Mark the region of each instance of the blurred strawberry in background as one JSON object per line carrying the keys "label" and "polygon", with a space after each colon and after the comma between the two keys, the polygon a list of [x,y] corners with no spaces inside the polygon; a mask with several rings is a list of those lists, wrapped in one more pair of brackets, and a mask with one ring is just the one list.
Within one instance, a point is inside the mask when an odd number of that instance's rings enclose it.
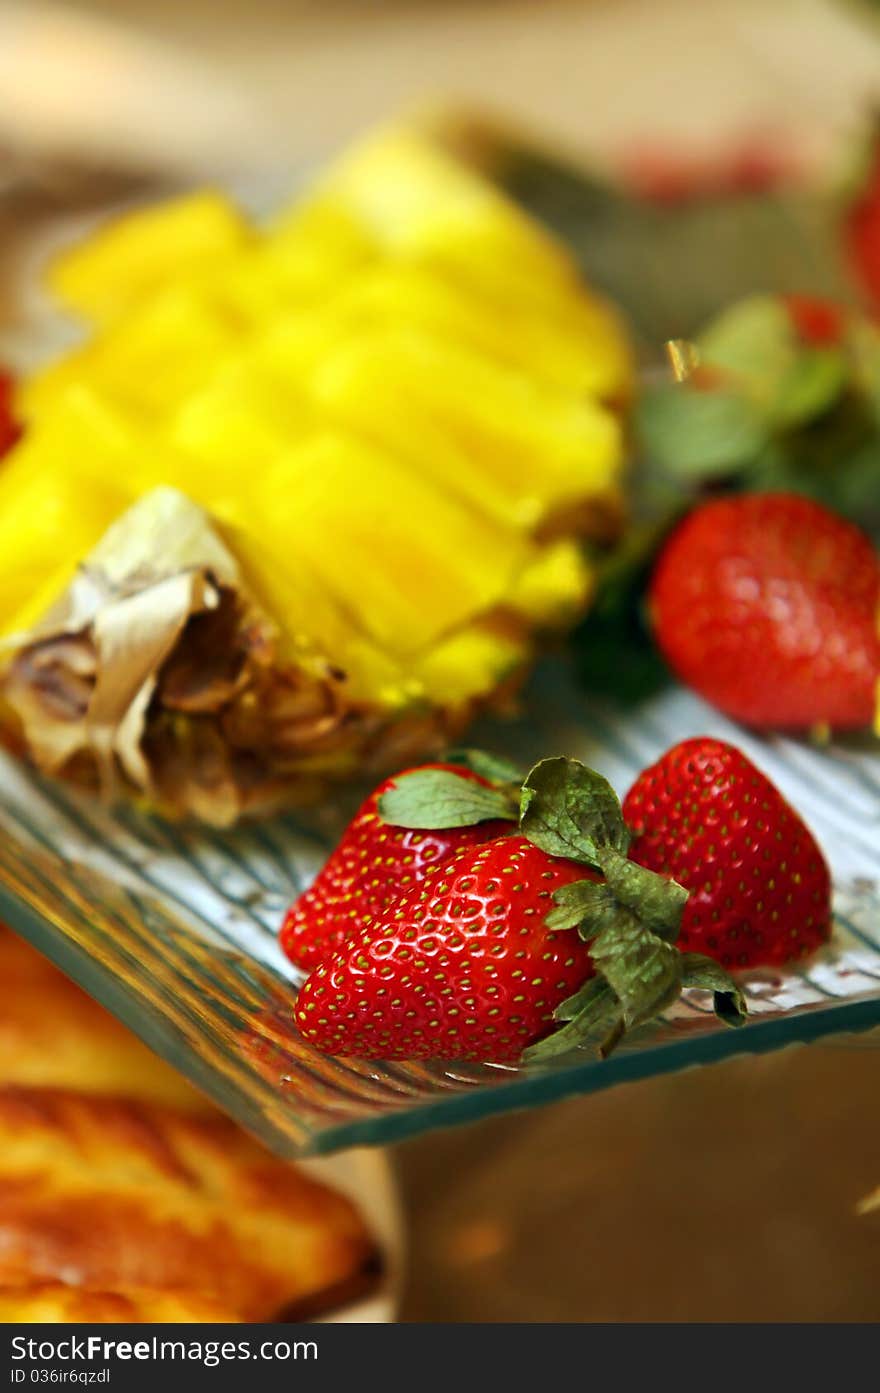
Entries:
{"label": "blurred strawberry in background", "polygon": [[794,494],[764,493],[715,500],[695,509],[673,534],[663,550],[652,579],[649,601],[657,642],[678,677],[734,719],[759,728],[864,728],[872,723],[880,670],[880,638],[876,622],[880,605],[880,561],[869,539],[856,527],[810,499]]}
{"label": "blurred strawberry in background", "polygon": [[870,306],[875,313],[880,312],[880,125],[875,123],[861,177],[854,195],[845,212],[843,222],[843,242],[848,261]]}
{"label": "blurred strawberry in background", "polygon": [[791,324],[797,336],[803,344],[814,346],[826,346],[838,344],[844,336],[846,320],[842,307],[830,301],[813,296],[789,294],[782,297]]}
{"label": "blurred strawberry in background", "polygon": [[14,418],[12,402],[13,390],[13,380],[10,374],[0,367],[0,456],[4,455],[18,440],[20,433],[20,428]]}
{"label": "blurred strawberry in background", "polygon": [[778,139],[759,134],[744,139],[727,150],[716,153],[711,157],[668,150],[660,146],[644,145],[624,156],[619,164],[619,176],[624,186],[637,196],[658,203],[671,206],[726,196],[763,194],[796,181],[802,173],[798,160]]}

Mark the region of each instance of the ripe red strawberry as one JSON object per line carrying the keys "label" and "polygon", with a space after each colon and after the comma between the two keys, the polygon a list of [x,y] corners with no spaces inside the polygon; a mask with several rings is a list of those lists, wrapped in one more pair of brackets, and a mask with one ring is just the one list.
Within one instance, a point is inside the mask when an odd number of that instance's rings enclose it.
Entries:
{"label": "ripe red strawberry", "polygon": [[658,645],[678,677],[731,717],[757,727],[805,729],[821,724],[844,730],[872,724],[880,665],[878,610],[880,606],[880,561],[869,540],[859,529],[813,501],[795,494],[771,493],[726,498],[707,503],[690,514],[668,540],[655,569],[650,588],[650,608]]}
{"label": "ripe red strawberry", "polygon": [[635,835],[628,855],[642,866],[671,877],[691,891],[682,915],[679,944],[683,951],[699,951],[732,968],[766,964],[779,965],[812,952],[831,935],[830,872],[814,837],[774,785],[737,748],[706,736],[677,744],[638,777],[623,802],[624,818]]}
{"label": "ripe red strawberry", "polygon": [[14,417],[12,400],[13,390],[13,378],[0,367],[0,458],[18,441],[20,429]]}
{"label": "ripe red strawberry", "polygon": [[428,866],[421,885],[400,897],[342,952],[310,975],[297,1000],[296,1020],[304,1037],[326,1053],[401,1059],[432,1057],[510,1062],[553,1028],[553,1011],[591,976],[594,969],[587,946],[572,931],[549,932],[543,920],[553,905],[551,894],[562,886],[599,877],[574,861],[550,857],[523,837],[502,837],[485,845],[459,849],[445,864]]}
{"label": "ripe red strawberry", "polygon": [[[741,995],[716,964],[673,947],[687,891],[626,858],[629,837],[618,800],[605,779],[572,759],[556,758],[537,763],[522,786],[519,813],[520,835],[506,835],[479,846],[461,847],[446,860],[426,867],[420,884],[406,889],[307,979],[296,1004],[296,1020],[305,1039],[328,1053],[397,1059],[432,1057],[512,1062],[527,1048],[530,1057],[546,1058],[603,1036],[606,1054],[628,1028],[651,1019],[677,998],[683,984],[712,989],[719,1015],[735,1025],[746,1014]],[[460,781],[446,772],[410,771],[383,800],[379,812],[419,827],[432,818],[443,827],[460,813],[464,822],[478,822],[483,794],[468,809]]]}
{"label": "ripe red strawberry", "polygon": [[[365,800],[317,878],[289,909],[282,927],[280,941],[283,951],[294,964],[307,970],[315,967],[336,949],[341,947],[382,913],[392,897],[405,890],[421,884],[428,870],[451,856],[458,849],[491,840],[506,831],[510,824],[495,819],[473,825],[425,831],[387,825],[378,812],[379,800],[392,789],[405,774],[398,774],[384,781]],[[490,782],[462,766],[433,764],[421,768],[452,770],[459,778],[490,788]]]}

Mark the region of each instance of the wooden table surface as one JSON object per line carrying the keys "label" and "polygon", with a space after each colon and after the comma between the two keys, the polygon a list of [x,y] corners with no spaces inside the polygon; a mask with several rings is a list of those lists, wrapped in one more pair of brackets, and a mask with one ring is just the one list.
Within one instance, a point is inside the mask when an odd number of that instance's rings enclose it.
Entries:
{"label": "wooden table surface", "polygon": [[536,1111],[419,1139],[399,1149],[397,1158],[409,1220],[411,1263],[402,1316],[420,1321],[877,1321],[880,1317],[880,1211],[859,1215],[856,1206],[880,1182],[880,1040],[872,1048],[823,1045],[795,1048],[626,1086]]}

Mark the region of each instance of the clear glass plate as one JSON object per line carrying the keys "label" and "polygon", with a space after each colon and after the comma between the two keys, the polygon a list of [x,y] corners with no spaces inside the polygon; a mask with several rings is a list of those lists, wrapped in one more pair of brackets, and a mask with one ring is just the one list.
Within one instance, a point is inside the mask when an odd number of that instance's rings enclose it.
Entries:
{"label": "clear glass plate", "polygon": [[839,744],[821,752],[789,740],[751,738],[682,690],[670,691],[628,715],[587,701],[575,691],[562,664],[546,664],[530,684],[524,718],[510,725],[487,724],[474,739],[514,755],[525,765],[544,754],[574,754],[604,772],[622,795],[638,770],[681,737],[707,732],[736,741],[774,778],[814,827],[831,861],[835,879],[835,931],[828,949],[789,972],[754,972],[743,979],[753,1019],[738,1032],[718,1024],[703,993],[692,993],[667,1017],[605,1062],[584,1053],[544,1070],[448,1064],[386,1064],[324,1058],[299,1039],[293,1025],[294,976],[277,948],[276,933],[286,905],[314,875],[356,802],[354,794],[310,819],[287,817],[221,834],[174,826],[129,809],[110,810],[60,784],[44,781],[6,755],[0,769],[0,914],[234,1116],[281,1155],[327,1152],[355,1144],[388,1142],[431,1127],[458,1123],[725,1057],[880,1026],[880,756],[875,745]]}
{"label": "clear glass plate", "polygon": [[[880,746],[840,744],[820,753],[790,740],[755,740],[683,691],[672,691],[627,714],[583,699],[560,664],[546,664],[530,685],[522,721],[475,730],[469,742],[509,753],[525,765],[547,754],[573,754],[598,767],[623,795],[637,771],[676,740],[705,731],[732,740],[747,750],[800,808],[822,841],[835,875],[835,932],[829,948],[790,973],[754,973],[744,980],[753,1019],[737,1032],[717,1024],[705,994],[692,993],[660,1025],[640,1034],[606,1062],[585,1054],[543,1070],[471,1065],[391,1065],[326,1059],[299,1040],[291,1020],[296,978],[277,947],[276,934],[285,906],[313,877],[359,798],[354,791],[309,819],[286,817],[221,835],[170,825],[129,809],[109,809],[0,755],[0,914],[264,1142],[285,1156],[329,1152],[355,1144],[389,1142],[406,1135],[730,1056],[877,1028],[859,1041],[880,1043]],[[689,332],[723,304],[761,284],[843,295],[820,206],[809,199],[727,199],[670,211],[632,205],[582,177],[511,149],[498,164],[514,193],[572,244],[592,280],[625,309],[649,358],[668,334]],[[22,280],[27,311],[4,352],[25,366],[65,347],[70,331],[32,291],[31,276],[50,246],[82,234],[94,215],[60,224],[47,240],[34,237]],[[281,187],[237,185],[232,192],[257,214],[291,193],[287,174]],[[761,248],[755,265],[743,254],[746,247]]]}

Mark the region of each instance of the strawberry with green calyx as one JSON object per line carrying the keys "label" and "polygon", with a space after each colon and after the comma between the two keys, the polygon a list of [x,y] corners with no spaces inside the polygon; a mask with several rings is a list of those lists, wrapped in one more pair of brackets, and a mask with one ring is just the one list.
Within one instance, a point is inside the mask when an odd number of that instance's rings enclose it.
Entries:
{"label": "strawberry with green calyx", "polygon": [[[742,995],[715,962],[692,955],[683,956],[674,947],[686,894],[680,886],[626,860],[629,837],[616,796],[602,776],[571,759],[550,759],[535,765],[522,787],[518,832],[458,851],[445,863],[429,869],[421,886],[407,891],[309,978],[297,1000],[296,1017],[304,1036],[327,1053],[393,1058],[438,1057],[513,1062],[523,1054],[541,1060],[602,1037],[606,1054],[626,1031],[653,1018],[676,999],[684,985],[712,989],[720,1016],[737,1022],[746,1014]],[[453,816],[477,826],[499,811],[448,767],[401,775],[380,799],[379,814],[398,827],[447,829]]]}
{"label": "strawberry with green calyx", "polygon": [[634,431],[641,463],[634,479],[639,521],[625,545],[598,566],[596,594],[590,611],[571,641],[580,680],[587,689],[623,702],[645,699],[661,687],[670,675],[650,636],[645,597],[650,569],[666,538],[688,510],[721,490],[729,492],[788,492],[806,495],[863,528],[880,547],[880,326],[841,302],[816,295],[754,295],[731,304],[702,328],[684,353],[678,344],[673,371],[646,379],[634,408]]}
{"label": "strawberry with green calyx", "polygon": [[[499,783],[464,764],[465,755],[454,757],[456,764],[423,766],[417,772],[424,775],[445,774],[452,780],[451,791],[463,800],[470,816],[416,829],[388,826],[377,813],[380,800],[394,789],[398,780],[410,777],[413,770],[386,780],[365,800],[313,884],[289,907],[279,939],[284,953],[299,968],[309,970],[320,964],[328,954],[364,929],[401,891],[420,884],[429,867],[441,863],[460,848],[489,840],[503,832],[507,824],[491,819],[516,817],[516,796]],[[498,775],[502,765],[485,757],[480,766]],[[517,775],[506,766],[502,776]],[[483,818],[473,815],[482,808]]]}

